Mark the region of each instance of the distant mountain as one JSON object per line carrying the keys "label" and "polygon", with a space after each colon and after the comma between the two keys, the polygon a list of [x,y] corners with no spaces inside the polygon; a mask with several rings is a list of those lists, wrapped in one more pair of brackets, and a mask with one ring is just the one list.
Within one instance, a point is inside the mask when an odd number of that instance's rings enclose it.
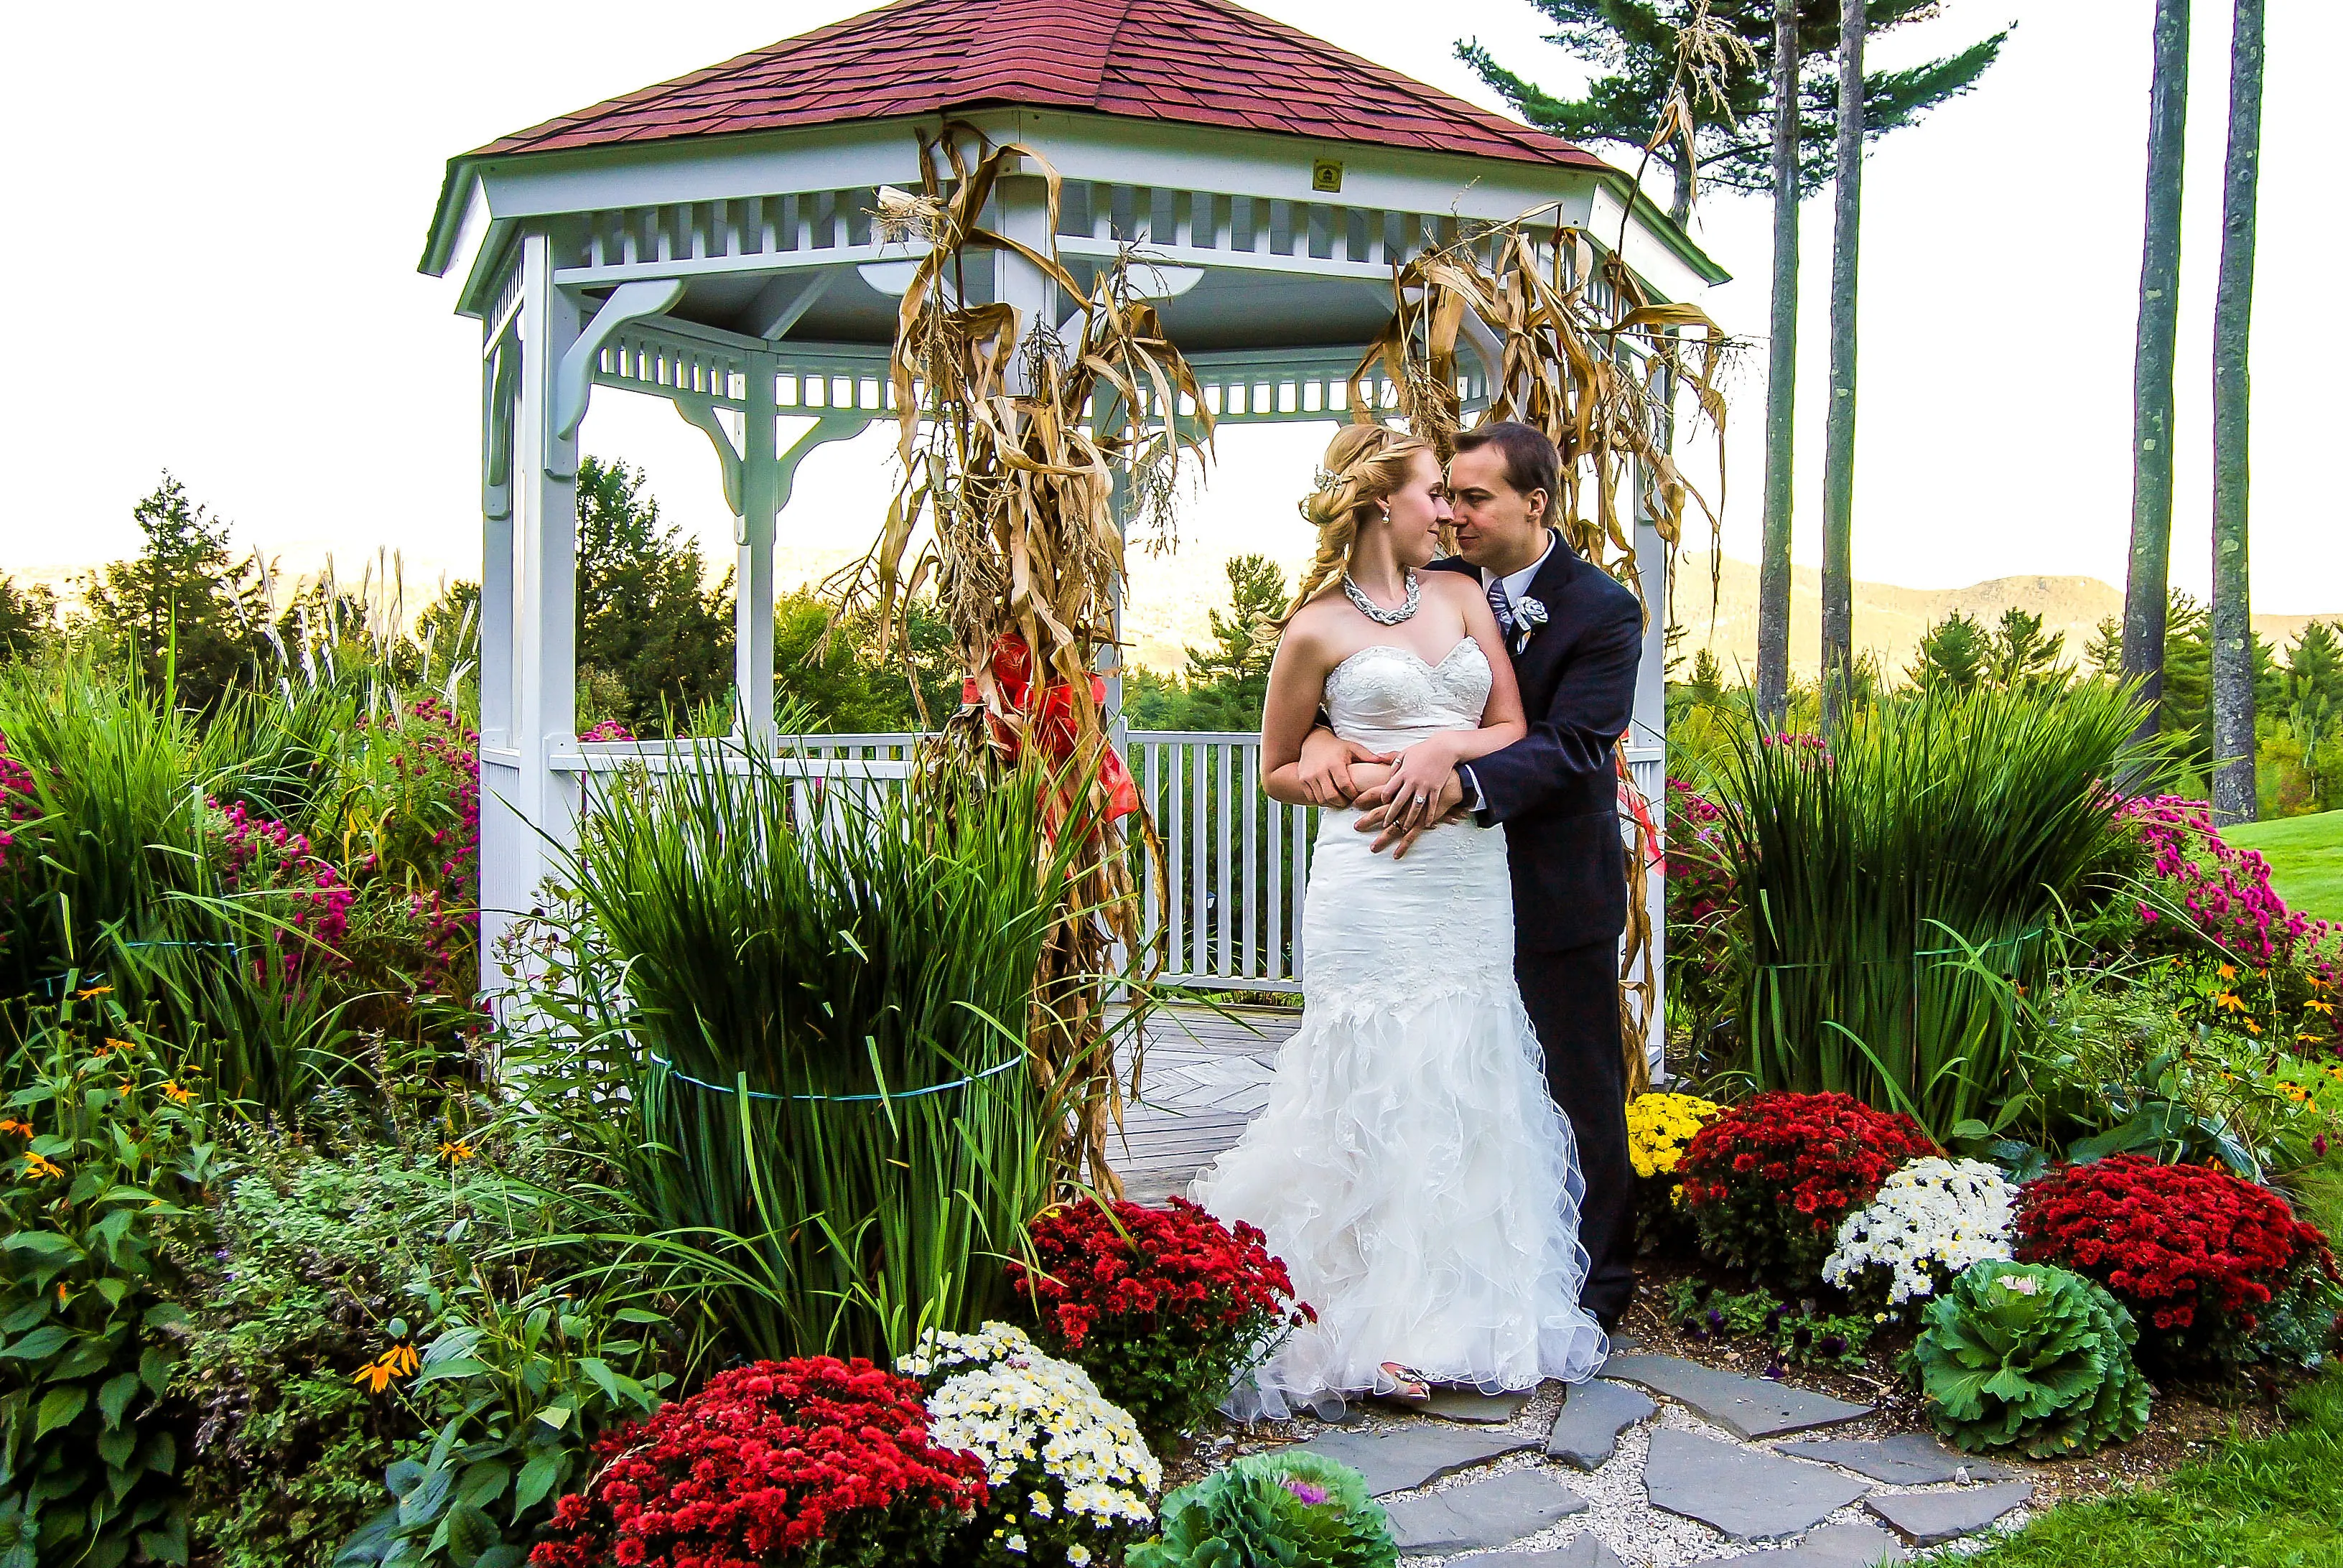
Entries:
{"label": "distant mountain", "polygon": [[[1931,590],[1856,581],[1853,587],[1855,638],[1858,650],[1874,650],[1891,675],[1898,675],[1913,662],[1925,630],[1958,610],[1989,626],[2012,606],[2042,617],[2046,632],[2063,634],[2066,663],[2078,663],[2100,620],[2123,614],[2122,590],[2090,576],[2022,576],[2000,578],[1957,588]],[[1754,673],[1756,655],[1757,573],[1755,565],[1723,557],[1712,601],[1710,557],[1686,552],[1675,578],[1672,619],[1684,630],[1677,650],[1687,660],[1702,646],[1711,648],[1726,670]],[[1813,678],[1819,669],[1820,573],[1815,568],[1793,568],[1790,650],[1795,675]],[[2255,628],[2267,643],[2282,650],[2311,619],[2343,622],[2343,610],[2330,615],[2254,616]]]}

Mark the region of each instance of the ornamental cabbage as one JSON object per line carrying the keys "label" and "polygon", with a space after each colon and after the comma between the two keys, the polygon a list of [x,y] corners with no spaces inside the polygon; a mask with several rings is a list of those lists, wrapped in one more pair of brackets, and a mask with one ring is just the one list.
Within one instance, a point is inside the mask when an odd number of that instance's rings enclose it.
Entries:
{"label": "ornamental cabbage", "polygon": [[1383,1509],[1371,1499],[1359,1473],[1333,1461],[1301,1450],[1248,1455],[1164,1500],[1162,1535],[1131,1548],[1128,1568],[1392,1568],[1399,1554]]}
{"label": "ornamental cabbage", "polygon": [[2011,1257],[2011,1236],[2016,1192],[1997,1169],[1982,1161],[1930,1156],[1910,1161],[1891,1174],[1873,1201],[1841,1224],[1836,1246],[1822,1266],[1824,1282],[1875,1300],[1882,1290],[1891,1309],[1936,1294],[1956,1276],[1977,1261]]}
{"label": "ornamental cabbage", "polygon": [[974,1453],[982,1463],[992,1498],[970,1528],[967,1554],[953,1562],[1066,1565],[1071,1568],[1117,1561],[1126,1544],[1154,1522],[1151,1502],[1161,1486],[1161,1471],[1128,1412],[1105,1399],[1082,1368],[1044,1354],[1021,1329],[994,1321],[974,1334],[934,1332],[896,1363],[899,1372],[922,1380],[935,1443]]}
{"label": "ornamental cabbage", "polygon": [[1932,1422],[1942,1434],[1971,1452],[2016,1446],[2037,1460],[2092,1452],[2107,1442],[2129,1442],[2146,1429],[2152,1391],[2131,1357],[2137,1332],[2127,1311],[2096,1282],[2060,1268],[1988,1260],[1969,1267],[1926,1310],[1922,1332],[1911,1353]]}

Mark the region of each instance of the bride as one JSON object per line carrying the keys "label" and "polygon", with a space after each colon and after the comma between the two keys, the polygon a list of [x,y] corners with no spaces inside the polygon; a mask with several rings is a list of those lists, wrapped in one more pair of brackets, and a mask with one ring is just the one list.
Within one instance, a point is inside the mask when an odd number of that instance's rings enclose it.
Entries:
{"label": "bride", "polygon": [[[1427,832],[1405,858],[1374,854],[1345,808],[1322,814],[1302,919],[1307,965],[1302,1022],[1278,1057],[1267,1106],[1234,1147],[1195,1180],[1193,1196],[1220,1218],[1259,1225],[1317,1316],[1232,1393],[1232,1412],[1246,1419],[1373,1395],[1421,1404],[1435,1382],[1503,1391],[1592,1377],[1605,1354],[1602,1331],[1577,1305],[1587,1258],[1576,1237],[1583,1182],[1570,1131],[1545,1088],[1541,1050],[1513,979],[1514,930],[1503,829],[1464,822]],[[1271,674],[1262,733],[1264,791],[1284,803],[1311,804],[1297,777],[1302,745],[1322,708],[1336,731],[1393,759],[1352,769],[1358,789],[1391,779],[1408,810],[1423,810],[1455,766],[1509,745],[1526,732],[1514,678],[1490,607],[1470,574],[1423,572],[1449,516],[1441,463],[1425,441],[1382,426],[1360,425],[1336,436],[1303,514],[1319,530],[1319,549],[1293,602]]]}

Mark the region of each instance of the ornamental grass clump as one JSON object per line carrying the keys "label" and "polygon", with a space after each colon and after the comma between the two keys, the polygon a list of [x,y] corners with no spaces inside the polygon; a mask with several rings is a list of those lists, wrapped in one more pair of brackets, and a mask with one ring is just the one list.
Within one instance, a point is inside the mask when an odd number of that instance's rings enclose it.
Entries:
{"label": "ornamental grass clump", "polygon": [[1971,1266],[1927,1307],[1911,1360],[1936,1430],[1969,1452],[2016,1447],[2037,1460],[2087,1453],[2108,1442],[2127,1442],[2145,1431],[2150,1409],[2151,1387],[2134,1364],[2130,1350],[2137,1334],[2129,1312],[2097,1283],[2064,1269],[1991,1260]]}
{"label": "ornamental grass clump", "polygon": [[1030,1228],[1033,1264],[1010,1263],[1009,1281],[1035,1312],[1035,1334],[1047,1349],[1084,1367],[1108,1397],[1130,1412],[1151,1443],[1174,1444],[1207,1423],[1238,1376],[1266,1356],[1283,1332],[1310,1319],[1308,1306],[1293,1302],[1293,1286],[1283,1263],[1267,1251],[1263,1231],[1240,1221],[1232,1230],[1189,1200],[1174,1196],[1165,1208],[1081,1200],[1047,1210]]}
{"label": "ornamental grass clump", "polygon": [[753,1364],[718,1374],[699,1392],[605,1436],[597,1445],[598,1464],[587,1491],[564,1496],[528,1560],[538,1568],[717,1568],[728,1564],[778,1568],[886,1568],[945,1562],[947,1544],[989,1499],[981,1461],[937,1440],[918,1384],[861,1361],[817,1357]]}
{"label": "ornamental grass clump", "polygon": [[975,1334],[934,1333],[898,1362],[898,1371],[922,1381],[936,1442],[974,1454],[982,1464],[991,1500],[960,1534],[950,1561],[956,1564],[1031,1564],[1064,1568],[1117,1563],[1129,1543],[1152,1527],[1162,1473],[1127,1412],[1105,1399],[1082,1368],[1044,1354],[1020,1329],[991,1322]]}
{"label": "ornamental grass clump", "polygon": [[1822,1282],[1822,1268],[1842,1219],[1870,1201],[1898,1165],[1937,1151],[1909,1117],[1877,1111],[1846,1095],[1768,1092],[1733,1108],[1704,1127],[1686,1148],[1680,1168],[1684,1200],[1708,1255],[1793,1295],[1809,1293]]}
{"label": "ornamental grass clump", "polygon": [[[2327,1240],[2316,1227],[2298,1219],[2284,1197],[2211,1166],[2161,1164],[2138,1155],[2122,1154],[2056,1170],[2023,1189],[2016,1214],[2017,1257],[2054,1263],[2097,1280],[2142,1322],[2147,1359],[2158,1367],[2217,1372],[2271,1358],[2284,1347],[2262,1336],[2263,1319],[2278,1313],[2300,1319],[2331,1300],[2338,1271]],[[2333,1314],[2329,1306],[2323,1341],[2331,1342]]]}
{"label": "ornamental grass clump", "polygon": [[1892,1173],[1872,1201],[1842,1222],[1836,1245],[1823,1265],[1822,1279],[1865,1302],[1900,1312],[1939,1293],[1956,1276],[1976,1262],[2009,1258],[2016,1192],[1998,1169],[1984,1162],[1932,1156],[1910,1161]]}
{"label": "ornamental grass clump", "polygon": [[1248,1455],[1165,1499],[1161,1535],[1131,1548],[1128,1568],[1392,1568],[1399,1557],[1386,1513],[1368,1494],[1362,1476],[1345,1465],[1302,1450]]}

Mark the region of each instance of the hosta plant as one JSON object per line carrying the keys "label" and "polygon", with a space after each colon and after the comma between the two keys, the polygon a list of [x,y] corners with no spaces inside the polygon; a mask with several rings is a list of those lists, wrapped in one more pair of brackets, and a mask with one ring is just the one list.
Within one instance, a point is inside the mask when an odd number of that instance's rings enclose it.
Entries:
{"label": "hosta plant", "polygon": [[1933,1422],[1940,1432],[1971,1452],[2015,1447],[2037,1459],[2091,1452],[2106,1443],[2128,1442],[2146,1429],[2152,1391],[2131,1357],[2137,1332],[2129,1313],[2096,1282],[2057,1267],[1988,1260],[1966,1270],[1926,1311],[1923,1330],[1910,1354]]}
{"label": "hosta plant", "polygon": [[131,1557],[185,1564],[189,1553],[177,1432],[156,1414],[178,1355],[172,1332],[185,1315],[166,1298],[176,1277],[164,1245],[170,1231],[196,1224],[194,1199],[211,1173],[213,1152],[196,1100],[99,986],[71,990],[57,1007],[35,1014],[35,1030],[13,1066],[20,1083],[0,1116],[0,1144],[13,1166],[0,1184],[0,1505],[16,1539],[0,1556],[12,1568],[55,1564],[112,1568]]}
{"label": "hosta plant", "polygon": [[1042,1353],[1022,1330],[991,1322],[976,1334],[934,1332],[898,1362],[898,1370],[922,1382],[937,1444],[974,1453],[981,1462],[991,1501],[966,1532],[953,1563],[1067,1565],[1071,1568],[1117,1561],[1130,1543],[1151,1526],[1162,1473],[1128,1413],[1102,1397],[1084,1369]]}
{"label": "hosta plant", "polygon": [[1873,1201],[1841,1224],[1836,1246],[1823,1265],[1823,1280],[1876,1307],[1883,1302],[1893,1312],[1936,1295],[1955,1277],[1976,1262],[2009,1257],[2016,1191],[1997,1169],[1982,1161],[1930,1156],[1909,1162],[1893,1172]]}
{"label": "hosta plant", "polygon": [[1302,1450],[1249,1455],[1166,1498],[1161,1534],[1131,1549],[1128,1568],[1388,1568],[1397,1561],[1397,1549],[1384,1510],[1370,1497],[1359,1473],[1338,1462]]}

